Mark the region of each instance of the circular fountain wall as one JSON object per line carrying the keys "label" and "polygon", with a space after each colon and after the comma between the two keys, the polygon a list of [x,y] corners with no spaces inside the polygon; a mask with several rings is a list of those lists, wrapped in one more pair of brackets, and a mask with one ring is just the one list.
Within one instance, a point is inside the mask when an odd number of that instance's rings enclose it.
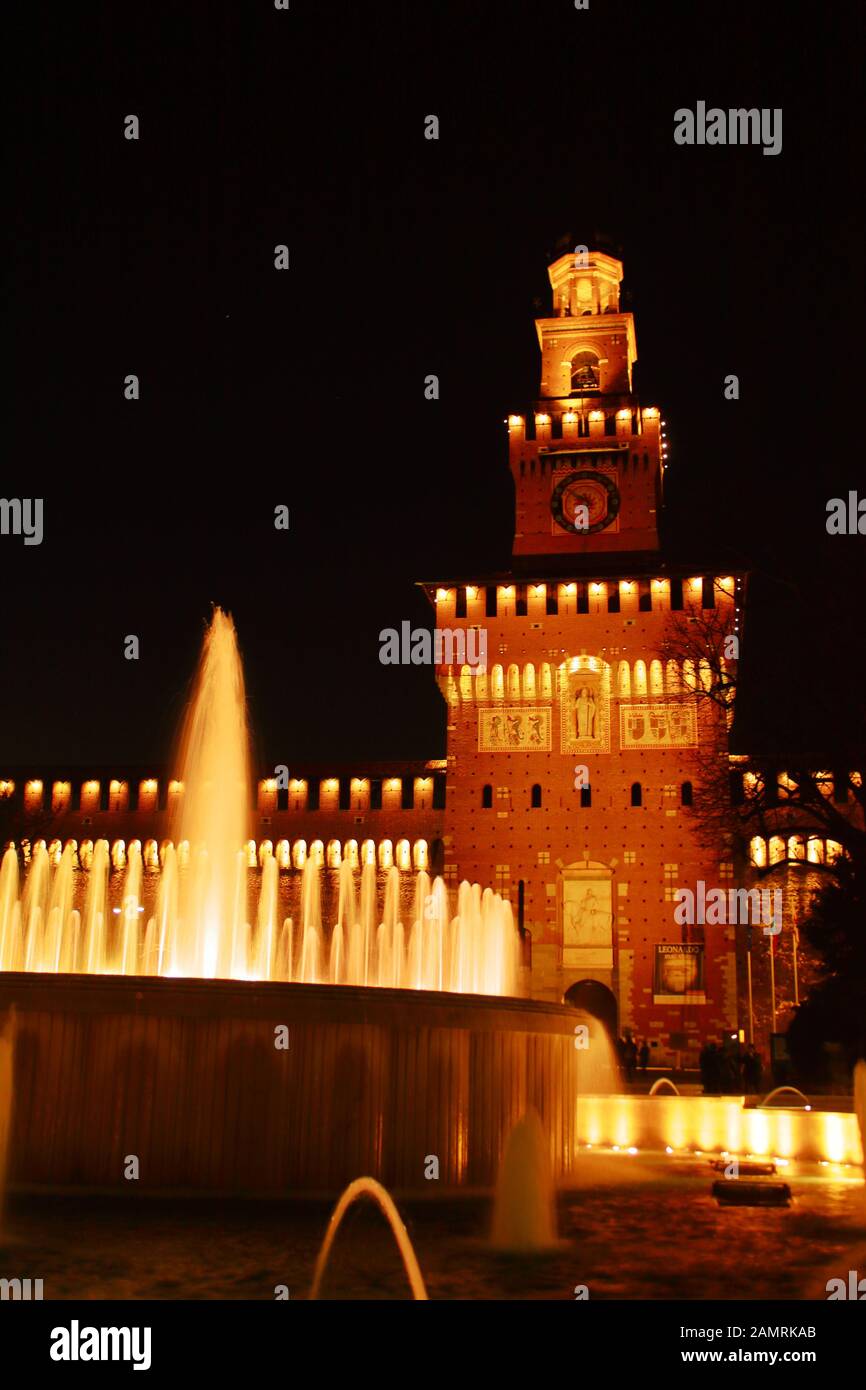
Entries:
{"label": "circular fountain wall", "polygon": [[[0,1009],[16,1005],[14,1093],[25,1102],[13,1106],[9,1179],[15,1184],[241,1192],[334,1191],[364,1173],[397,1190],[492,1185],[508,1131],[531,1105],[541,1115],[555,1177],[568,1177],[577,1153],[578,1094],[610,1089],[610,1046],[591,1020],[572,1008],[525,1000],[345,986],[20,973],[0,974]],[[139,1180],[131,1184],[123,1173],[132,1154],[138,1158]],[[576,1046],[575,1027],[589,1026],[589,1047]]]}

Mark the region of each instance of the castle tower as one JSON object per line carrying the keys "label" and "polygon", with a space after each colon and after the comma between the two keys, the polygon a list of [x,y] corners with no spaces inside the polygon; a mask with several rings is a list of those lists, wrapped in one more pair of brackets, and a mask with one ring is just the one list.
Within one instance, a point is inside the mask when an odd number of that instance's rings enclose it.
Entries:
{"label": "castle tower", "polygon": [[658,409],[642,409],[632,389],[637,350],[633,314],[620,312],[619,288],[623,272],[620,260],[580,248],[549,266],[554,314],[535,321],[541,353],[540,393],[532,411],[509,419],[509,451],[517,498],[514,555],[657,550],[658,546],[657,515],[661,500],[664,460]]}
{"label": "castle tower", "polygon": [[[675,891],[698,881],[726,887],[735,872],[726,851],[703,848],[695,832],[692,805],[701,749],[725,736],[722,712],[702,708],[693,691],[701,674],[659,654],[672,618],[709,610],[734,633],[743,596],[740,577],[711,563],[675,565],[659,550],[658,522],[666,449],[659,409],[642,405],[632,389],[637,350],[633,315],[620,309],[621,261],[580,247],[549,266],[553,312],[536,321],[541,358],[540,393],[532,408],[508,417],[509,464],[515,487],[515,529],[511,567],[506,574],[468,574],[425,584],[440,630],[456,639],[437,675],[449,714],[444,852],[446,876],[489,884],[516,904],[523,896],[530,992],[538,997],[576,1002],[601,1018],[611,1030],[647,1037],[655,1062],[696,1062],[700,1044],[737,1026],[735,947],[732,930],[675,924]],[[459,653],[477,650],[482,633],[486,643],[485,667]]]}

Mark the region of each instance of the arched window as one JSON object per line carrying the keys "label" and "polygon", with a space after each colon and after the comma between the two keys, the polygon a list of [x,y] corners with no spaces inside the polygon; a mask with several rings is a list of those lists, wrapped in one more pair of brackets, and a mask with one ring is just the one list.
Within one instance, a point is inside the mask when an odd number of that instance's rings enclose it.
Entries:
{"label": "arched window", "polygon": [[482,791],[482,808],[488,809],[493,807],[493,789],[491,784],[484,784]]}
{"label": "arched window", "polygon": [[571,362],[571,394],[578,394],[598,390],[599,384],[598,357],[591,351],[581,351],[576,354]]}
{"label": "arched window", "polygon": [[587,785],[580,788],[580,804],[582,808],[591,807],[592,802],[591,797],[591,785]]}
{"label": "arched window", "polygon": [[531,791],[531,808],[540,808],[542,804],[542,789],[540,784],[533,784]]}
{"label": "arched window", "polygon": [[642,806],[642,788],[640,782],[634,782],[631,787],[631,807],[638,807]]}
{"label": "arched window", "polygon": [[681,805],[691,807],[693,804],[693,786],[690,781],[686,781],[681,786]]}

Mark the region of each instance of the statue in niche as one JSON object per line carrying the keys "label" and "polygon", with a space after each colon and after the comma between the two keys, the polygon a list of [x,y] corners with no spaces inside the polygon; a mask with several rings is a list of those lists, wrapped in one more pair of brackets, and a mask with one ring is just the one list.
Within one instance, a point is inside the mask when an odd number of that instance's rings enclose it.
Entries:
{"label": "statue in niche", "polygon": [[597,739],[597,711],[595,697],[592,691],[586,687],[581,687],[575,698],[575,735],[578,740]]}

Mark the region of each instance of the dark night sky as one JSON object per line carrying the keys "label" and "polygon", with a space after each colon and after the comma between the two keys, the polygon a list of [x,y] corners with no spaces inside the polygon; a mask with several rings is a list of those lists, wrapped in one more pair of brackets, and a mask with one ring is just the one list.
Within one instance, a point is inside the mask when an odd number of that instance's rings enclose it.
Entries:
{"label": "dark night sky", "polygon": [[[4,372],[6,441],[0,495],[45,497],[45,541],[37,548],[0,536],[0,764],[164,762],[212,601],[234,612],[244,653],[256,749],[266,763],[436,756],[444,752],[444,715],[430,670],[379,666],[379,628],[432,622],[414,580],[505,567],[510,551],[512,502],[503,416],[533,399],[539,378],[533,299],[549,304],[545,266],[560,235],[591,244],[598,230],[621,246],[638,338],[637,390],[664,411],[672,444],[665,535],[672,547],[733,551],[758,570],[748,656],[756,742],[819,747],[827,692],[844,728],[848,703],[862,705],[864,537],[826,537],[825,501],[866,484],[859,433],[862,399],[858,336],[863,290],[858,168],[862,170],[862,7],[848,2],[812,11],[806,29],[791,4],[604,3],[578,13],[568,1],[419,5],[293,2],[288,14],[249,4],[55,6],[49,17],[21,4],[4,89],[10,207],[4,263],[11,364]],[[673,143],[673,111],[704,99],[709,105],[783,107],[783,153],[766,158],[759,148],[680,148]],[[123,376],[141,376],[142,401],[123,401]],[[123,660],[126,633],[141,636],[141,661]],[[273,270],[273,246],[290,245],[291,270]],[[740,375],[741,401],[723,400],[723,377]],[[423,379],[438,373],[442,400],[424,401]],[[290,532],[272,528],[278,502],[291,508]],[[122,139],[128,112],[141,119],[139,143]],[[422,138],[428,112],[442,121],[438,143]]]}

